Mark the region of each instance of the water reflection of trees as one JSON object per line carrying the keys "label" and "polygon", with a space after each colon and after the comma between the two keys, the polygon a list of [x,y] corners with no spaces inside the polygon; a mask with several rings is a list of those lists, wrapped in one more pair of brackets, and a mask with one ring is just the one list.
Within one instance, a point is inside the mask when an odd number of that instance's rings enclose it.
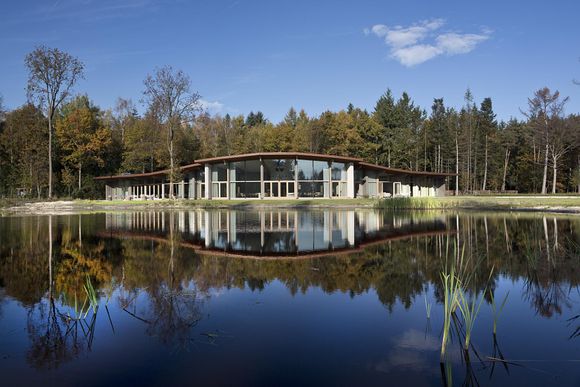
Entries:
{"label": "water reflection of trees", "polygon": [[[294,294],[316,286],[329,293],[340,291],[354,296],[374,289],[381,302],[390,310],[397,302],[409,308],[416,300],[422,301],[425,284],[432,283],[436,296],[440,298],[439,277],[443,260],[455,243],[459,242],[471,257],[473,293],[483,291],[493,267],[492,283],[503,277],[524,282],[523,296],[540,315],[547,317],[563,313],[570,305],[570,290],[578,287],[580,280],[580,222],[572,218],[564,219],[492,215],[484,216],[460,216],[458,222],[452,214],[448,223],[458,234],[413,237],[368,246],[355,253],[304,259],[264,260],[230,257],[204,253],[186,247],[179,232],[173,227],[166,228],[164,239],[157,240],[138,238],[96,237],[97,232],[103,230],[103,218],[99,216],[79,217],[53,217],[51,232],[47,217],[9,218],[0,219],[0,281],[6,295],[23,303],[29,309],[30,361],[34,364],[58,364],[51,354],[58,354],[59,359],[69,359],[88,348],[77,343],[67,342],[71,337],[64,338],[58,328],[58,308],[70,307],[75,295],[80,298],[86,278],[90,278],[103,296],[114,293],[118,305],[146,322],[145,331],[166,343],[186,346],[190,331],[202,315],[203,301],[212,289],[246,288],[258,291],[274,280],[280,281]],[[46,296],[47,289],[51,289],[56,309],[52,310]],[[140,295],[145,295],[148,304],[137,304]],[[168,214],[169,225],[175,224],[176,218]],[[52,232],[52,246],[48,240]],[[52,260],[47,254],[52,249]]]}

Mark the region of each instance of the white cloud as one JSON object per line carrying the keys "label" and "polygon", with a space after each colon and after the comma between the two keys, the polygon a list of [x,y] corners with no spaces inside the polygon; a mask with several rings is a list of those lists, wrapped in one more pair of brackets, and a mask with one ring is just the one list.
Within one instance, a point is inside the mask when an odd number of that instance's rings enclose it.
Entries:
{"label": "white cloud", "polygon": [[395,49],[391,50],[391,56],[396,59],[405,66],[410,67],[427,61],[441,54],[441,50],[437,47],[430,45],[418,44],[412,46],[400,48]]}
{"label": "white cloud", "polygon": [[446,53],[450,55],[467,53],[475,49],[477,44],[488,39],[490,34],[467,34],[447,33],[440,35],[436,38],[437,46],[441,48]]}
{"label": "white cloud", "polygon": [[201,108],[211,114],[215,114],[220,113],[224,110],[224,104],[218,101],[208,101],[200,98],[199,103],[201,107]]}
{"label": "white cloud", "polygon": [[483,30],[481,34],[463,34],[452,32],[446,32],[442,33],[438,32],[445,23],[444,19],[431,19],[416,23],[408,27],[398,26],[390,27],[383,24],[378,24],[364,30],[365,35],[372,34],[384,40],[390,51],[390,56],[398,61],[403,65],[409,67],[414,66],[427,61],[443,54],[450,55],[464,54],[473,50],[480,43],[488,39],[492,31],[488,29]]}

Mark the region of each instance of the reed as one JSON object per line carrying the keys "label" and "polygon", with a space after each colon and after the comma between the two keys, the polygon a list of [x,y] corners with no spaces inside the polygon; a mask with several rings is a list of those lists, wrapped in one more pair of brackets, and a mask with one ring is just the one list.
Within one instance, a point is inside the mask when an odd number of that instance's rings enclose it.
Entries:
{"label": "reed", "polygon": [[85,291],[87,295],[87,298],[89,302],[89,306],[92,310],[95,315],[98,310],[98,304],[99,306],[98,298],[97,294],[93,286],[89,276],[87,274],[86,282],[84,286]]}
{"label": "reed", "polygon": [[495,298],[493,292],[490,292],[491,302],[491,306],[493,317],[493,333],[494,337],[496,335],[497,327],[497,323],[500,315],[503,310],[504,306],[505,306],[509,295],[509,291],[508,291],[498,309],[495,302]]}
{"label": "reed", "polygon": [[455,265],[452,265],[448,273],[447,268],[440,274],[444,293],[444,308],[443,310],[444,318],[441,347],[441,361],[444,361],[447,346],[451,332],[451,325],[455,311],[458,306],[458,299],[461,286],[461,283],[455,273]]}
{"label": "reed", "polygon": [[443,208],[447,207],[446,204],[439,201],[434,198],[426,197],[398,197],[394,198],[381,199],[377,202],[375,206],[376,208],[388,210],[426,210]]}
{"label": "reed", "polygon": [[431,306],[432,308],[431,301],[430,303],[427,299],[427,295],[425,293],[424,298],[426,311],[427,319],[430,319],[431,313]]}
{"label": "reed", "polygon": [[483,296],[478,297],[476,296],[467,296],[468,292],[464,288],[460,287],[458,293],[458,306],[462,316],[464,323],[465,334],[464,341],[464,349],[467,351],[469,348],[472,332],[483,301]]}

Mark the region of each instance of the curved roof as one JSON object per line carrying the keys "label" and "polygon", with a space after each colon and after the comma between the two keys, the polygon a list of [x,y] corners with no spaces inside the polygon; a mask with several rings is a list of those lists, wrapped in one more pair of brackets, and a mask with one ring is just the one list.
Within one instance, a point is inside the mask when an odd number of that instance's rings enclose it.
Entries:
{"label": "curved roof", "polygon": [[[296,158],[302,158],[325,161],[351,162],[364,168],[392,174],[408,174],[418,176],[438,176],[442,177],[449,176],[456,176],[452,173],[442,173],[422,171],[417,171],[395,168],[391,168],[366,162],[363,159],[354,157],[301,152],[260,152],[244,154],[223,156],[196,160],[194,163],[186,165],[180,167],[180,171],[183,172],[200,168],[205,164],[211,164],[240,161],[255,159],[273,159]],[[94,178],[97,180],[117,180],[138,178],[159,177],[167,175],[170,170],[166,169],[147,173],[113,175],[109,176],[101,176]]]}

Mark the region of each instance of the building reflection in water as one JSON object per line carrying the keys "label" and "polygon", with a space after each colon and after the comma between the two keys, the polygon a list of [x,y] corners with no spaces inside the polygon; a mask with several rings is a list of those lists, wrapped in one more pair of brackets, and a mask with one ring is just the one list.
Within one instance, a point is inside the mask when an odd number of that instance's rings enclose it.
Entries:
{"label": "building reflection in water", "polygon": [[[304,211],[293,209],[274,209],[250,211],[197,209],[189,211],[176,211],[173,216],[176,220],[176,229],[180,234],[182,242],[198,249],[217,251],[234,254],[264,256],[287,256],[356,249],[368,243],[409,236],[445,232],[447,225],[446,217],[442,215],[415,215],[407,214],[398,216],[388,213],[367,210],[337,209],[322,209],[318,211]],[[169,232],[170,212],[152,212],[106,213],[106,232],[127,237],[144,237],[167,238]]]}

